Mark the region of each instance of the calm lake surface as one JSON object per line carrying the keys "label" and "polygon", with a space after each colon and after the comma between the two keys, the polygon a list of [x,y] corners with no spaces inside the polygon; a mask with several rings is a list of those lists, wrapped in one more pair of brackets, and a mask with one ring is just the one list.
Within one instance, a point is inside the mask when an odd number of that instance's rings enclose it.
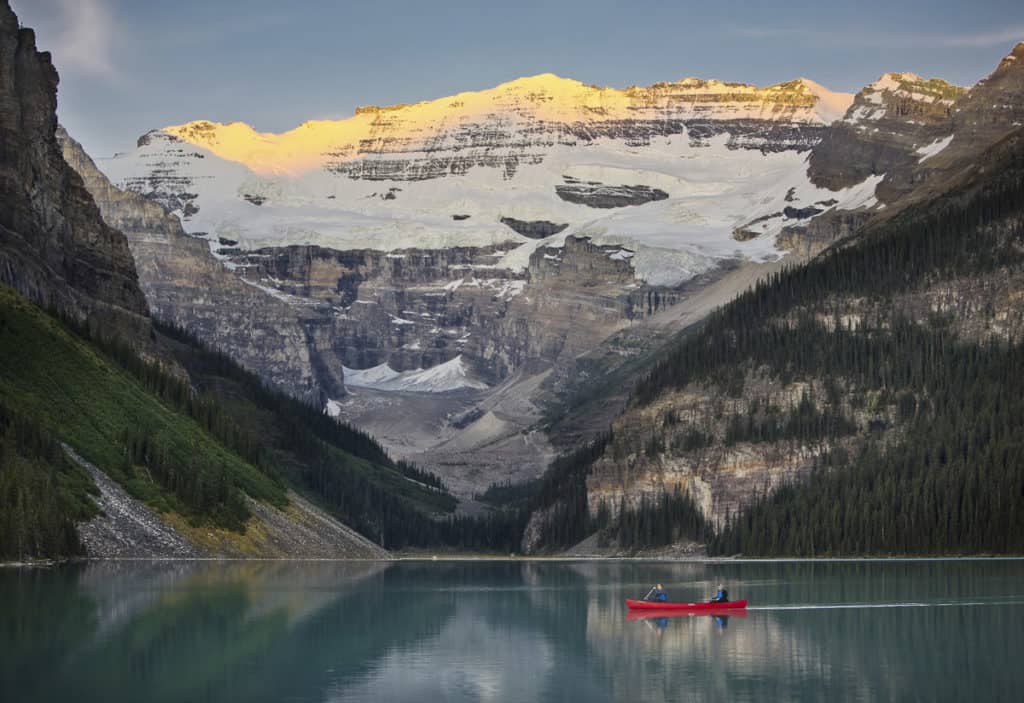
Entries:
{"label": "calm lake surface", "polygon": [[[1021,700],[1024,693],[1024,561],[966,561],[751,563],[555,562],[105,562],[61,568],[0,569],[0,701],[175,701],[413,701],[420,703],[451,701],[869,700]],[[752,606],[745,617],[686,616],[651,620],[628,620],[623,599],[643,596],[653,582],[662,582],[673,600],[705,599],[722,580],[734,598],[748,598]]]}

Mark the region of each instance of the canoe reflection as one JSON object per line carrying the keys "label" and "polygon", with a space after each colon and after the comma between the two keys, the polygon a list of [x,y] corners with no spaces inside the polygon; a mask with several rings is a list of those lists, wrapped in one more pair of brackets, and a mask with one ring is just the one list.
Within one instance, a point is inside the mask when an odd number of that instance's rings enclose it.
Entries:
{"label": "canoe reflection", "polygon": [[743,610],[724,610],[688,611],[666,610],[628,611],[627,616],[628,621],[646,620],[652,621],[659,626],[667,626],[668,618],[711,617],[716,625],[722,628],[727,627],[729,618],[746,618],[748,614]]}

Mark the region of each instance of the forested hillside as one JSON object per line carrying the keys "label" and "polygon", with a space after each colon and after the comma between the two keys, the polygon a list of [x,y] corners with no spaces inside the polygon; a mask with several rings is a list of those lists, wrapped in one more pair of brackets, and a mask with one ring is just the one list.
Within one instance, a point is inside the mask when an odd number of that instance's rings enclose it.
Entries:
{"label": "forested hillside", "polygon": [[[576,491],[551,502],[550,514],[576,517],[577,528],[541,531],[545,547],[564,546],[611,521],[603,531],[625,549],[707,537],[710,553],[778,555],[1001,553],[1024,551],[1024,365],[1022,301],[1024,294],[1024,139],[1019,131],[997,145],[944,196],[919,205],[840,244],[807,265],[780,272],[710,317],[702,328],[677,345],[638,386],[605,451],[587,465]],[[687,529],[625,529],[678,489],[692,496],[711,531],[682,506],[673,520]]]}
{"label": "forested hillside", "polygon": [[266,388],[259,379],[222,355],[207,350],[179,330],[156,323],[151,347],[159,356],[146,359],[119,338],[106,338],[88,325],[52,317],[8,288],[0,291],[0,514],[3,524],[0,558],[59,557],[82,553],[73,525],[98,513],[90,496],[97,492],[90,477],[67,458],[60,445],[64,442],[158,512],[180,515],[193,525],[244,533],[252,520],[251,499],[282,507],[287,503],[286,490],[291,486],[349,526],[389,548],[440,545],[487,550],[515,548],[514,532],[504,516],[492,520],[449,517],[455,503],[435,477],[407,464],[393,461],[370,436],[341,424],[306,404]]}

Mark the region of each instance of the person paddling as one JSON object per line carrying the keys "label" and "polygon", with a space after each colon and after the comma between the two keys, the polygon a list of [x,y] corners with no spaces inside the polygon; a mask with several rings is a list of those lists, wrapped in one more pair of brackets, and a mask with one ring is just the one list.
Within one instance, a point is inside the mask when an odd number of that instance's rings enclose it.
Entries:
{"label": "person paddling", "polygon": [[663,589],[662,585],[659,583],[652,588],[645,597],[644,600],[660,602],[665,602],[668,600],[667,595]]}
{"label": "person paddling", "polygon": [[710,601],[712,603],[723,603],[728,602],[728,593],[723,584],[719,584],[717,593],[715,595]]}

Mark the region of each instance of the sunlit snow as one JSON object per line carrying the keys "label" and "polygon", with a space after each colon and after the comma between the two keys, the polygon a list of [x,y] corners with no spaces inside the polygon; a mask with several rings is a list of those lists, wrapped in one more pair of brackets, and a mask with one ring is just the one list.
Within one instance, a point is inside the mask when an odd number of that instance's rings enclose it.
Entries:
{"label": "sunlit snow", "polygon": [[[514,176],[500,168],[476,165],[463,172],[422,180],[369,180],[331,172],[326,165],[352,158],[428,159],[433,152],[492,154],[491,147],[466,145],[466,135],[496,129],[527,135],[540,123],[557,136],[558,126],[630,119],[780,120],[792,124],[823,125],[843,115],[853,96],[831,92],[805,79],[766,88],[693,79],[641,88],[598,88],[547,74],[513,81],[489,90],[394,108],[364,108],[347,120],[308,122],[285,134],[263,134],[242,123],[195,122],[151,133],[135,151],[98,162],[114,184],[148,194],[163,188],[197,195],[188,214],[181,212],[186,230],[206,237],[215,252],[220,238],[236,241],[241,250],[304,244],[340,249],[372,249],[400,256],[403,249],[436,249],[460,246],[502,246],[507,253],[496,262],[502,269],[523,270],[537,247],[559,247],[568,235],[587,235],[600,244],[621,246],[635,253],[628,259],[638,279],[656,285],[675,285],[716,266],[721,259],[773,260],[783,255],[771,235],[740,242],[731,233],[763,212],[762,203],[779,201],[791,187],[814,198],[841,200],[837,207],[850,207],[844,196],[812,188],[806,173],[806,152],[736,148],[727,133],[692,141],[687,133],[650,137],[650,143],[639,146],[624,138],[602,137],[585,142],[555,136],[529,145],[533,151],[517,157]],[[669,199],[613,209],[598,209],[560,199],[554,190],[568,179],[620,187],[644,186],[665,191]],[[501,218],[569,224],[566,230],[544,240],[525,238],[501,222]],[[359,143],[387,138],[403,144],[399,152],[360,156]],[[508,287],[505,298],[519,292]]]}

